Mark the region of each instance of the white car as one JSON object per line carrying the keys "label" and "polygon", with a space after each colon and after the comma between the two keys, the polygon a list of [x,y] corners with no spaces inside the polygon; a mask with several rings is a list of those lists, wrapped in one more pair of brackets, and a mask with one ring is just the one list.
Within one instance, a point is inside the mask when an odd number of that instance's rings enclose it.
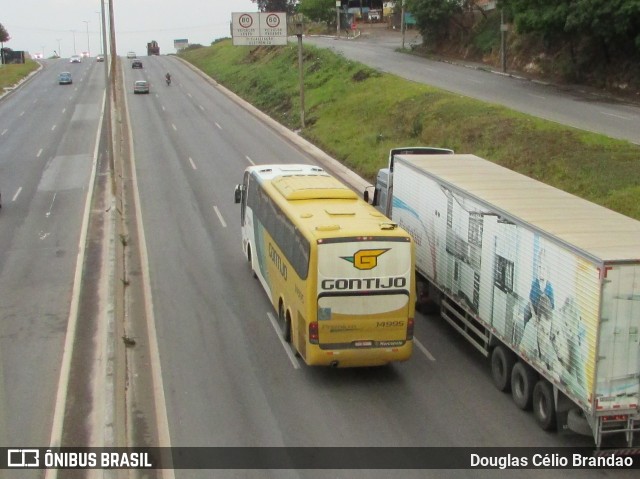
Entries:
{"label": "white car", "polygon": [[139,80],[134,82],[134,94],[148,94],[149,92],[149,84],[147,81],[143,80]]}
{"label": "white car", "polygon": [[82,61],[81,57],[78,55],[74,55],[70,57],[70,63],[81,63]]}
{"label": "white car", "polygon": [[129,59],[133,59],[137,57],[136,53],[131,51],[127,53],[127,58]]}

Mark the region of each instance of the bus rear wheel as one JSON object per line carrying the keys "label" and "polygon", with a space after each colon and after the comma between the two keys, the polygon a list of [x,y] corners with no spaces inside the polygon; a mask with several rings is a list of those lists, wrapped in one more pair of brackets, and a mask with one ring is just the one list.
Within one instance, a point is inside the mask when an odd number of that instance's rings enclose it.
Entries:
{"label": "bus rear wheel", "polygon": [[278,318],[284,340],[288,343],[291,341],[291,323],[289,314],[285,312],[283,301],[281,300],[279,303],[278,314]]}

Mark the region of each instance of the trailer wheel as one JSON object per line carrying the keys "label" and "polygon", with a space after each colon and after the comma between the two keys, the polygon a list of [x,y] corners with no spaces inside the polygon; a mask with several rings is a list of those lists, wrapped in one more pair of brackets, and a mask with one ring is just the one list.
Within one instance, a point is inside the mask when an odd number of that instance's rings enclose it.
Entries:
{"label": "trailer wheel", "polygon": [[500,344],[493,349],[491,356],[491,370],[493,382],[497,389],[503,392],[509,392],[511,375],[515,360],[513,353],[505,347]]}
{"label": "trailer wheel", "polygon": [[521,410],[527,410],[531,408],[533,399],[533,390],[536,383],[537,376],[533,369],[519,361],[513,366],[511,377],[511,388],[513,401]]}
{"label": "trailer wheel", "polygon": [[551,431],[556,429],[556,412],[553,393],[553,389],[550,383],[544,379],[540,379],[535,385],[533,392],[533,413],[536,420],[540,427],[546,431]]}

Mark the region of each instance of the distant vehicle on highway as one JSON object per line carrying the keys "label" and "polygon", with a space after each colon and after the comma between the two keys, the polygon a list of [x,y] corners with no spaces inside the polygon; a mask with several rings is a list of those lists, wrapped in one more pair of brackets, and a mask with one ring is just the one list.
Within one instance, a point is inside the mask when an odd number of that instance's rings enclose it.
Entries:
{"label": "distant vehicle on highway", "polygon": [[139,80],[134,82],[134,94],[142,93],[144,94],[148,94],[149,92],[149,85],[148,81],[144,80]]}
{"label": "distant vehicle on highway", "polygon": [[149,56],[156,55],[160,55],[160,49],[158,44],[155,40],[150,42],[147,45],[147,55]]}
{"label": "distant vehicle on highway", "polygon": [[59,75],[58,81],[60,85],[67,84],[72,84],[72,76],[70,72],[61,72]]}
{"label": "distant vehicle on highway", "polygon": [[70,63],[81,63],[82,61],[81,57],[78,55],[74,55],[70,57]]}
{"label": "distant vehicle on highway", "polygon": [[128,59],[132,59],[137,57],[136,53],[132,51],[131,51],[127,53],[127,57]]}
{"label": "distant vehicle on highway", "polygon": [[133,69],[137,69],[135,68],[142,69],[143,67],[143,65],[141,61],[139,60],[134,60],[131,65]]}
{"label": "distant vehicle on highway", "polygon": [[96,61],[99,62],[104,62],[104,55],[100,54],[99,53],[96,57]]}

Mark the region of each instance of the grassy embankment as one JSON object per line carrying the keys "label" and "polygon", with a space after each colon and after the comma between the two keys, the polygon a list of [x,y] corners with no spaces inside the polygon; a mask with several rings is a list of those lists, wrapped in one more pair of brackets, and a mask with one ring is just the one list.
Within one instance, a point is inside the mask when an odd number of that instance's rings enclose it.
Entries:
{"label": "grassy embankment", "polygon": [[[426,145],[451,148],[460,153],[472,153],[632,217],[640,220],[640,146],[571,128],[515,112],[500,106],[486,103],[382,73],[326,50],[305,46],[305,87],[306,127],[300,134],[368,180],[373,180],[378,169],[385,165],[389,149],[398,146]],[[230,40],[222,40],[209,47],[187,51],[181,56],[289,128],[300,128],[297,59],[297,46],[275,47],[233,47]]]}
{"label": "grassy embankment", "polygon": [[21,79],[25,77],[30,73],[38,68],[38,63],[28,59],[25,64],[16,64],[0,65],[0,91],[13,86],[17,84]]}

